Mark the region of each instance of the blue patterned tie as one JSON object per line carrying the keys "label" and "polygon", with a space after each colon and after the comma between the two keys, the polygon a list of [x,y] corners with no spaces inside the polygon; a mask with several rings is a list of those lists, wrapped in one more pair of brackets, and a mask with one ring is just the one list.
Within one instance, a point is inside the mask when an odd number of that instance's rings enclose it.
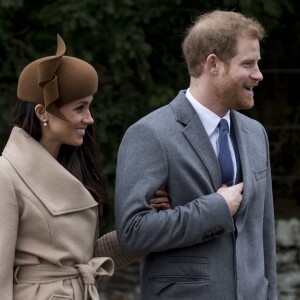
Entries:
{"label": "blue patterned tie", "polygon": [[233,185],[234,169],[231,155],[228,142],[228,124],[226,120],[225,119],[221,119],[218,126],[219,130],[219,153],[218,158],[221,170],[222,178],[222,183],[227,184],[225,185],[229,186]]}

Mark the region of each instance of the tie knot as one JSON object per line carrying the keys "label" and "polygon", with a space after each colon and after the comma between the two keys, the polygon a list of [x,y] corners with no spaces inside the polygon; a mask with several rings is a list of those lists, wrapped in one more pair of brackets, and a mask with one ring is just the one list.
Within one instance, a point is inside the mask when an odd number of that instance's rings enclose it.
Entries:
{"label": "tie knot", "polygon": [[228,132],[228,123],[226,119],[221,119],[218,126],[219,128],[219,130],[226,131]]}

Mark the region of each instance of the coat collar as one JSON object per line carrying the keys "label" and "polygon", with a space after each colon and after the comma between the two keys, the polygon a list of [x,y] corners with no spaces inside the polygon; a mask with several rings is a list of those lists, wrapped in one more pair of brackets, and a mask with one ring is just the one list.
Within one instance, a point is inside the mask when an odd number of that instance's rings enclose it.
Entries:
{"label": "coat collar", "polygon": [[18,127],[14,127],[11,134],[8,142],[3,151],[3,155],[11,164],[15,170],[30,190],[34,193],[53,215],[58,215],[90,208],[98,205],[92,196],[79,180],[78,180],[55,160],[44,147],[24,131]]}

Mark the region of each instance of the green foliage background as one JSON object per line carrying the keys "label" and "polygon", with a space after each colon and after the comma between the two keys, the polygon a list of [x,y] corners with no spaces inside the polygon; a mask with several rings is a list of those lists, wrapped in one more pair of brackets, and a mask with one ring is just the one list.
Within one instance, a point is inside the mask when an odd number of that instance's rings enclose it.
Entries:
{"label": "green foliage background", "polygon": [[[111,194],[113,194],[115,165],[118,146],[127,127],[143,115],[169,102],[180,91],[188,86],[189,80],[181,51],[181,45],[186,28],[199,14],[216,8],[235,10],[259,19],[267,29],[268,36],[262,47],[262,68],[296,68],[299,63],[298,57],[300,24],[299,11],[300,6],[297,1],[287,0],[226,0],[222,1],[212,0],[134,0],[75,0],[71,1],[59,0],[47,1],[27,0],[0,0],[0,152],[3,148],[10,132],[9,121],[10,111],[15,102],[18,75],[26,64],[40,57],[54,54],[56,49],[56,34],[60,33],[67,46],[67,55],[76,56],[86,60],[94,65],[100,76],[99,90],[93,103],[93,108],[97,129],[97,139],[102,148],[103,164]],[[264,123],[268,122],[266,113],[260,113],[261,105],[250,113]],[[269,91],[263,90],[260,94],[267,95]],[[285,106],[285,100],[281,100],[281,105]]]}

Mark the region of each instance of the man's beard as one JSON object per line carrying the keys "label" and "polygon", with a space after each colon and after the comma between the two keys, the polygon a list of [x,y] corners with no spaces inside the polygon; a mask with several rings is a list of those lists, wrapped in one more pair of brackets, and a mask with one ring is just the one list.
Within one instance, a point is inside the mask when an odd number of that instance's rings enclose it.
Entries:
{"label": "man's beard", "polygon": [[218,80],[215,84],[215,91],[217,98],[229,109],[242,110],[251,109],[254,105],[254,99],[252,95],[247,95],[242,86],[232,79],[232,77],[227,73],[222,79]]}

